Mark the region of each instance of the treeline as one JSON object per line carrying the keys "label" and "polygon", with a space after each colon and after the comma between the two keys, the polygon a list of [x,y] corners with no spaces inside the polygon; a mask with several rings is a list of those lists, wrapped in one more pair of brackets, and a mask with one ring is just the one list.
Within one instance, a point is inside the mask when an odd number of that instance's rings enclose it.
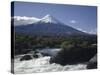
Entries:
{"label": "treeline", "polygon": [[63,47],[64,48],[72,46],[79,46],[84,47],[88,46],[92,44],[96,44],[97,42],[97,37],[95,36],[70,36],[66,37],[54,36],[33,36],[18,34],[16,32],[15,37],[14,43],[15,45],[15,51],[14,51],[16,56],[16,54],[21,54],[26,53],[30,50],[27,49],[34,50],[38,48],[47,48],[45,47],[54,48],[59,48]]}

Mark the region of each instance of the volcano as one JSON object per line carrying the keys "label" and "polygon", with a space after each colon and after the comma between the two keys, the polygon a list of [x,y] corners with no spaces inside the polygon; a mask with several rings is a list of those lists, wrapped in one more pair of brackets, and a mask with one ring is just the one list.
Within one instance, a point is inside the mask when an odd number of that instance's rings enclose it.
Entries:
{"label": "volcano", "polygon": [[16,26],[15,27],[15,31],[16,33],[20,33],[30,35],[34,35],[49,36],[62,36],[77,35],[87,35],[87,33],[85,33],[76,29],[65,24],[61,22],[57,19],[54,17],[50,15],[45,15],[47,16],[42,17],[44,18],[38,19],[39,20],[35,22],[30,24],[25,24],[27,25],[24,24]]}

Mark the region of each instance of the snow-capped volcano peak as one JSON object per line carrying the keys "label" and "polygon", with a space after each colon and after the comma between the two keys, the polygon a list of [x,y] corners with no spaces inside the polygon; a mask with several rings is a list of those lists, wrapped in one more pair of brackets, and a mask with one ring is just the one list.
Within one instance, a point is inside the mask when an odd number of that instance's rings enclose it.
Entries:
{"label": "snow-capped volcano peak", "polygon": [[52,16],[51,15],[47,15],[43,17],[40,21],[40,22],[49,23],[56,23],[54,24],[61,23],[59,21]]}
{"label": "snow-capped volcano peak", "polygon": [[36,24],[39,23],[50,23],[57,24],[61,24],[61,22],[57,20],[57,19],[52,16],[48,14],[49,15],[47,15],[40,19],[40,18],[31,17],[21,16],[15,16],[11,18],[14,19],[14,24],[15,26],[22,25]]}

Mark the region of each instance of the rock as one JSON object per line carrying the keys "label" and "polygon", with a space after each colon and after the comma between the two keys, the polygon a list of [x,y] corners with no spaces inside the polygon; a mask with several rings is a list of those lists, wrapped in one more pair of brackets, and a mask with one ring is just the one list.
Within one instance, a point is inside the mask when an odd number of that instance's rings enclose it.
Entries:
{"label": "rock", "polygon": [[92,58],[90,59],[87,65],[87,69],[96,69],[97,67],[97,54]]}
{"label": "rock", "polygon": [[50,54],[46,53],[42,53],[41,52],[42,56],[52,56]]}
{"label": "rock", "polygon": [[38,51],[34,51],[34,54],[38,53]]}
{"label": "rock", "polygon": [[63,49],[62,50],[57,53],[59,54],[54,55],[56,56],[51,57],[49,62],[51,63],[55,63],[63,65],[70,64],[74,64],[86,62],[90,60],[97,52],[97,48],[95,47],[82,48],[78,47],[71,47],[73,48]]}
{"label": "rock", "polygon": [[21,61],[25,60],[29,60],[32,59],[31,55],[25,55],[19,60]]}
{"label": "rock", "polygon": [[38,58],[39,56],[35,54],[36,55],[33,55],[34,58]]}

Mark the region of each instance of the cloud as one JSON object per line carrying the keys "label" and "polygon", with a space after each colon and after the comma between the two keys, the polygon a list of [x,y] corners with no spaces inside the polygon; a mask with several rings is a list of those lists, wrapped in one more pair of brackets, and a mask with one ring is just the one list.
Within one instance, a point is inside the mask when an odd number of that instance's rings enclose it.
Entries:
{"label": "cloud", "polygon": [[33,17],[21,16],[15,16],[11,18],[14,19],[14,24],[15,26],[18,25],[16,26],[21,25],[25,25],[34,23],[40,20],[40,19]]}
{"label": "cloud", "polygon": [[97,30],[96,29],[88,31],[84,30],[80,28],[77,28],[77,30],[90,34],[97,34]]}
{"label": "cloud", "polygon": [[95,29],[93,30],[92,30],[88,33],[91,34],[97,34],[97,30]]}
{"label": "cloud", "polygon": [[88,33],[88,32],[80,28],[77,28],[77,30],[87,33]]}
{"label": "cloud", "polygon": [[78,28],[76,29],[82,31],[82,29],[80,28]]}
{"label": "cloud", "polygon": [[76,22],[76,20],[70,20],[70,24],[71,23],[75,24]]}
{"label": "cloud", "polygon": [[33,17],[21,16],[15,16],[12,18],[19,20],[40,20],[37,18]]}

